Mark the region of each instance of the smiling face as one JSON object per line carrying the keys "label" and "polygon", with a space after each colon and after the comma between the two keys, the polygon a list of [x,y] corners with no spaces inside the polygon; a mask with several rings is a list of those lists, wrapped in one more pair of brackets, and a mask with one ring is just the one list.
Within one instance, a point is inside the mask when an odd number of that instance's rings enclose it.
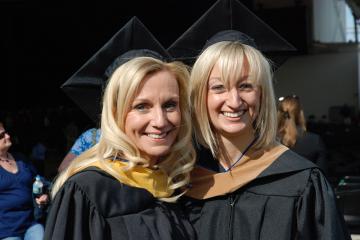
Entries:
{"label": "smiling face", "polygon": [[12,143],[10,139],[10,135],[8,134],[4,128],[3,124],[0,121],[0,152],[2,152],[6,151],[11,147]]}
{"label": "smiling face", "polygon": [[180,98],[179,93],[179,87],[176,79],[174,75],[168,71],[162,70],[148,76],[142,81],[142,84],[131,105],[125,120],[125,132],[141,152],[154,163],[162,156],[168,154],[171,147],[176,139],[181,121],[181,113],[179,103]]}
{"label": "smiling face", "polygon": [[250,81],[251,77],[248,72],[249,68],[245,57],[243,64],[243,69],[239,77],[236,77],[233,73],[229,79],[225,80],[218,63],[213,68],[210,74],[208,82],[207,99],[207,105],[209,117],[212,125],[220,135],[228,137],[235,137],[249,131],[253,131],[253,123],[258,114],[260,103],[260,88]]}

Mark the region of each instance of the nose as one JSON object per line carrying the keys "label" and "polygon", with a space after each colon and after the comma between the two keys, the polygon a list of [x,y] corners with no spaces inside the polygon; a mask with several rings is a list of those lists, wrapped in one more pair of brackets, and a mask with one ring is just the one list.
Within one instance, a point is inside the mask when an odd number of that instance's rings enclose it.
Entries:
{"label": "nose", "polygon": [[166,113],[162,107],[158,107],[154,109],[152,116],[152,126],[156,128],[161,128],[165,127],[168,121]]}
{"label": "nose", "polygon": [[241,105],[242,101],[240,94],[237,88],[231,88],[233,89],[229,90],[226,103],[227,103],[228,106],[232,108],[237,108]]}

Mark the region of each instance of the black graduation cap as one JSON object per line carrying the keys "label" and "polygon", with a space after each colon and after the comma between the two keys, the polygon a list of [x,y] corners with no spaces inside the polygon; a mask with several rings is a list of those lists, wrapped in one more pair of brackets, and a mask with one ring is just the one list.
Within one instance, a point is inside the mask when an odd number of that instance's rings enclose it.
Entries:
{"label": "black graduation cap", "polygon": [[254,39],[253,39],[249,36],[239,31],[235,30],[226,30],[218,32],[214,35],[209,39],[208,39],[203,47],[203,51],[204,50],[211,45],[218,42],[223,41],[238,41],[244,44],[249,45],[255,48],[259,48],[258,47],[256,44]]}
{"label": "black graduation cap", "polygon": [[137,17],[133,17],[99,50],[74,74],[61,86],[64,91],[93,121],[97,122],[101,110],[101,100],[103,87],[109,77],[116,68],[126,61],[137,56],[150,56],[164,60],[171,58],[168,52],[142,23]]}
{"label": "black graduation cap", "polygon": [[[213,43],[220,41],[214,35],[222,31],[235,30],[246,35],[248,41],[243,43],[252,45],[249,42],[256,42],[257,49],[273,61],[276,67],[280,66],[286,60],[288,56],[297,49],[289,43],[258,17],[237,0],[218,0],[181,36],[168,48],[169,53],[178,60],[184,61],[191,66],[196,58],[201,52],[204,46],[209,46],[208,40],[214,36]],[[219,36],[220,40],[226,32],[222,32]],[[231,31],[226,34],[231,36]],[[241,37],[240,41],[245,39]]]}

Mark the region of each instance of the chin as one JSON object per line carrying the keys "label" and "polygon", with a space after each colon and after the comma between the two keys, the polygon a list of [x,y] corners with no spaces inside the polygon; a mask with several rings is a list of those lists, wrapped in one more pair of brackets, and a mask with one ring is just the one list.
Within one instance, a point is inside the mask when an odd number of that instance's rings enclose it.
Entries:
{"label": "chin", "polygon": [[235,127],[231,128],[227,127],[220,130],[220,132],[222,135],[231,136],[239,136],[243,134],[244,133],[248,132],[249,126],[243,126],[241,127]]}
{"label": "chin", "polygon": [[151,157],[149,158],[160,158],[165,156],[169,154],[169,151],[166,151],[162,152],[153,152],[147,153],[145,154]]}
{"label": "chin", "polygon": [[152,149],[148,151],[143,151],[145,154],[151,158],[158,158],[168,155],[170,151],[170,148],[165,148],[167,149]]}

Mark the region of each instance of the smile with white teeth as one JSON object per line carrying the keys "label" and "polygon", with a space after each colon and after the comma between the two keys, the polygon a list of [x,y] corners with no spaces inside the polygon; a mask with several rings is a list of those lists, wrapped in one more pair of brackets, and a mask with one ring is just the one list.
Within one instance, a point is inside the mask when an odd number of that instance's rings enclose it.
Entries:
{"label": "smile with white teeth", "polygon": [[238,112],[222,112],[223,115],[227,117],[236,118],[241,116],[245,114],[246,111],[244,110],[242,110]]}
{"label": "smile with white teeth", "polygon": [[157,134],[151,133],[147,134],[148,137],[155,139],[159,139],[164,138],[167,134],[167,132],[165,132],[161,134]]}

